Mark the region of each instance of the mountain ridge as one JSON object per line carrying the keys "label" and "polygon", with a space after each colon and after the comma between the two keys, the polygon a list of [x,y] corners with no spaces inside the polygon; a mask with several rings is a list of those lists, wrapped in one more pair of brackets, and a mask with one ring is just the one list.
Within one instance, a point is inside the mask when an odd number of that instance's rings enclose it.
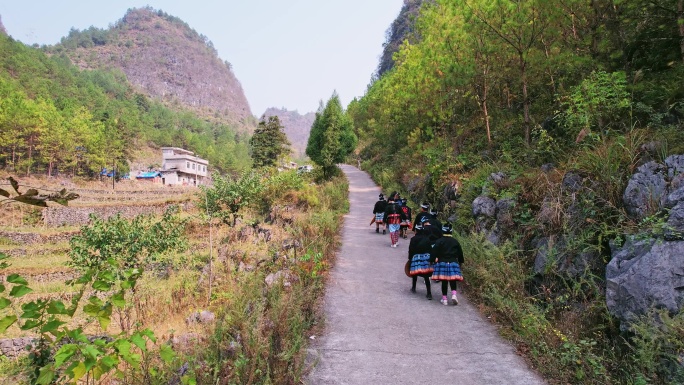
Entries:
{"label": "mountain ridge", "polygon": [[67,37],[62,38],[60,43],[45,49],[52,54],[65,53],[75,65],[82,69],[119,69],[123,71],[131,84],[145,94],[170,106],[182,106],[211,121],[219,121],[230,124],[243,131],[252,131],[256,124],[241,84],[233,72],[229,62],[222,60],[207,37],[198,33],[182,20],[150,7],[129,9],[123,18],[107,29],[90,28],[82,31],[72,29]]}

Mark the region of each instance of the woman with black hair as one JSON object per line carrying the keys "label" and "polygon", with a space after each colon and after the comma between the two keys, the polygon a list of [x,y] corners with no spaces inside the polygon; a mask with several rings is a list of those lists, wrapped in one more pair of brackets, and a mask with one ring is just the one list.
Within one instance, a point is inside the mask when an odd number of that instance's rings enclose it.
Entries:
{"label": "woman with black hair", "polygon": [[434,264],[434,270],[432,276],[432,280],[440,280],[442,283],[442,295],[441,304],[448,305],[447,293],[450,285],[452,294],[451,300],[454,305],[458,305],[457,290],[457,282],[463,280],[461,269],[461,265],[464,261],[463,252],[460,244],[456,239],[452,237],[452,225],[448,222],[442,226],[443,236],[435,241],[430,258],[430,262]]}
{"label": "woman with black hair", "polygon": [[408,258],[410,262],[410,267],[409,274],[412,279],[412,285],[411,292],[416,294],[416,286],[418,277],[423,277],[425,284],[427,293],[426,298],[432,301],[430,278],[432,274],[433,268],[430,262],[430,258],[432,247],[432,243],[428,235],[423,230],[422,226],[418,225],[415,236],[411,238],[408,250]]}

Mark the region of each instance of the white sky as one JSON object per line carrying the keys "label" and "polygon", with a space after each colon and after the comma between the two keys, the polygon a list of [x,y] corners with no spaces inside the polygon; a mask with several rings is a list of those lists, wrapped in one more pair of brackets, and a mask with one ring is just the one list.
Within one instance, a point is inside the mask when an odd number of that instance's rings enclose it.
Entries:
{"label": "white sky", "polygon": [[298,111],[303,114],[317,110],[320,100],[327,101],[336,89],[345,107],[354,97],[362,96],[379,61],[386,31],[401,9],[404,0],[184,0],[149,0],[142,2],[127,0],[22,0],[1,0],[0,5],[0,16],[9,35],[27,44],[56,44],[73,27],[82,30],[91,26],[105,28],[122,18],[129,8],[139,8],[147,5],[179,18],[212,42],[222,60],[230,61],[250,104],[252,115],[260,116],[269,107],[285,108]]}

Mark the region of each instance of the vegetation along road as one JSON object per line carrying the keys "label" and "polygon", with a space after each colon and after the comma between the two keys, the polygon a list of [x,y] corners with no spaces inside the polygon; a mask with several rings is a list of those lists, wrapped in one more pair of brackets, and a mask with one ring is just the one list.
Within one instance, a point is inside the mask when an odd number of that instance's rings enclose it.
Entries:
{"label": "vegetation along road", "polygon": [[[467,293],[457,306],[443,306],[439,301],[439,285],[433,285],[432,289],[435,300],[429,301],[425,298],[424,286],[419,282],[417,293],[410,293],[410,279],[405,276],[403,269],[407,256],[408,240],[400,240],[399,248],[390,248],[389,235],[375,234],[374,227],[369,227],[372,208],[379,191],[367,174],[351,166],[342,166],[350,185],[350,213],[346,216],[343,232],[343,244],[331,274],[325,298],[326,334],[311,347],[309,358],[315,366],[308,378],[308,384],[411,384],[424,383],[443,384],[450,383],[485,384],[540,384],[544,383],[516,353],[513,347],[505,343],[497,334],[496,329],[467,301]],[[467,250],[464,250],[466,261],[464,266],[467,271]]]}

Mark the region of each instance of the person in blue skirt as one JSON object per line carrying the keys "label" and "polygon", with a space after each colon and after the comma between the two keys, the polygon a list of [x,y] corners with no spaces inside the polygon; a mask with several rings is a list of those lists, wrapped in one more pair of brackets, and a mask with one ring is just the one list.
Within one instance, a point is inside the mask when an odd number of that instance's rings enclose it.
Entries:
{"label": "person in blue skirt", "polygon": [[408,256],[410,263],[410,267],[409,274],[412,279],[412,285],[411,292],[416,294],[416,286],[418,277],[423,277],[425,282],[427,295],[426,296],[427,300],[432,300],[430,279],[433,269],[430,263],[430,257],[432,248],[432,244],[430,238],[424,231],[420,223],[417,227],[415,236],[411,238],[408,250]]}
{"label": "person in blue skirt", "polygon": [[460,244],[456,239],[452,237],[452,225],[448,222],[442,226],[443,237],[437,239],[433,246],[430,259],[430,263],[434,264],[434,270],[432,275],[432,279],[441,281],[442,285],[442,295],[441,304],[448,305],[447,295],[449,286],[451,287],[451,301],[454,305],[458,305],[457,290],[457,283],[463,280],[461,269],[464,259],[463,252]]}

